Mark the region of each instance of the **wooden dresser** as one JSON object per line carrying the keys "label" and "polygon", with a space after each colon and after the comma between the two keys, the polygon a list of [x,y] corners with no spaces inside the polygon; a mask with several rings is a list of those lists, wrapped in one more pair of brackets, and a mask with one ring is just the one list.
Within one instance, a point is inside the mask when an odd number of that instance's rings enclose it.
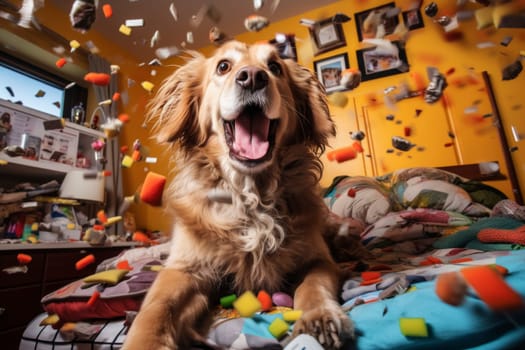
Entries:
{"label": "wooden dresser", "polygon": [[[0,245],[0,344],[2,349],[17,349],[24,329],[31,319],[43,311],[40,301],[43,296],[65,285],[70,282],[94,273],[97,265],[105,259],[117,256],[123,250],[131,248],[134,244],[122,242],[106,246],[94,247],[84,243],[55,243],[33,244],[8,244]],[[31,256],[32,260],[29,264],[27,273],[7,274],[3,269],[18,265],[17,256],[20,252]],[[75,270],[75,262],[89,254],[93,254],[96,259],[94,263],[79,271]]]}

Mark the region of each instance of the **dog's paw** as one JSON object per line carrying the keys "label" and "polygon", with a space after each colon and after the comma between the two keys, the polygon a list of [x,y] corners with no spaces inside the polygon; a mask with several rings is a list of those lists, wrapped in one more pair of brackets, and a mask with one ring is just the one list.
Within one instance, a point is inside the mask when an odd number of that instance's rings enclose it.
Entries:
{"label": "dog's paw", "polygon": [[354,327],[352,321],[337,303],[332,302],[304,312],[301,318],[295,323],[294,328],[293,335],[308,334],[314,337],[322,345],[324,349],[340,349],[346,341],[354,338]]}

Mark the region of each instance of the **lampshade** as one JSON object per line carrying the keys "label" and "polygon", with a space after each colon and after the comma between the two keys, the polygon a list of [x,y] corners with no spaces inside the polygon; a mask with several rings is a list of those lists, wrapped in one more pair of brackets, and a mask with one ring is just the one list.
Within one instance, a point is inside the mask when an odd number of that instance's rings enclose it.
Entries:
{"label": "lampshade", "polygon": [[81,201],[104,202],[105,178],[100,174],[87,173],[81,170],[74,170],[68,172],[65,177],[60,188],[59,195],[62,198],[75,199]]}

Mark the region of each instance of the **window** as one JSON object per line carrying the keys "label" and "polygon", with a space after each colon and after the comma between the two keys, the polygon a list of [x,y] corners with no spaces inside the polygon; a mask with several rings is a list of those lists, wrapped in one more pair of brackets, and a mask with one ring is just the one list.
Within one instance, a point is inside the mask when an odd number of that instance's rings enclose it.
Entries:
{"label": "window", "polygon": [[27,63],[4,53],[0,53],[0,98],[15,103],[58,117],[61,117],[69,120],[71,115],[71,108],[81,102],[86,106],[87,98],[87,89],[77,85],[70,86],[71,82],[58,76]]}

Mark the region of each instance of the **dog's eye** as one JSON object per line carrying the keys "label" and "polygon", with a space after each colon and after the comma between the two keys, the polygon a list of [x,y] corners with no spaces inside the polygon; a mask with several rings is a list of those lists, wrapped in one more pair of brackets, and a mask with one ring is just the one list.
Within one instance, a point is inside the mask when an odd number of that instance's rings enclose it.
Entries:
{"label": "dog's eye", "polygon": [[282,68],[280,64],[274,61],[270,61],[268,64],[268,67],[273,74],[277,76],[280,76],[282,73]]}
{"label": "dog's eye", "polygon": [[223,61],[220,61],[217,67],[217,73],[221,75],[224,74],[228,73],[231,69],[231,62],[230,62],[226,60],[221,60]]}

